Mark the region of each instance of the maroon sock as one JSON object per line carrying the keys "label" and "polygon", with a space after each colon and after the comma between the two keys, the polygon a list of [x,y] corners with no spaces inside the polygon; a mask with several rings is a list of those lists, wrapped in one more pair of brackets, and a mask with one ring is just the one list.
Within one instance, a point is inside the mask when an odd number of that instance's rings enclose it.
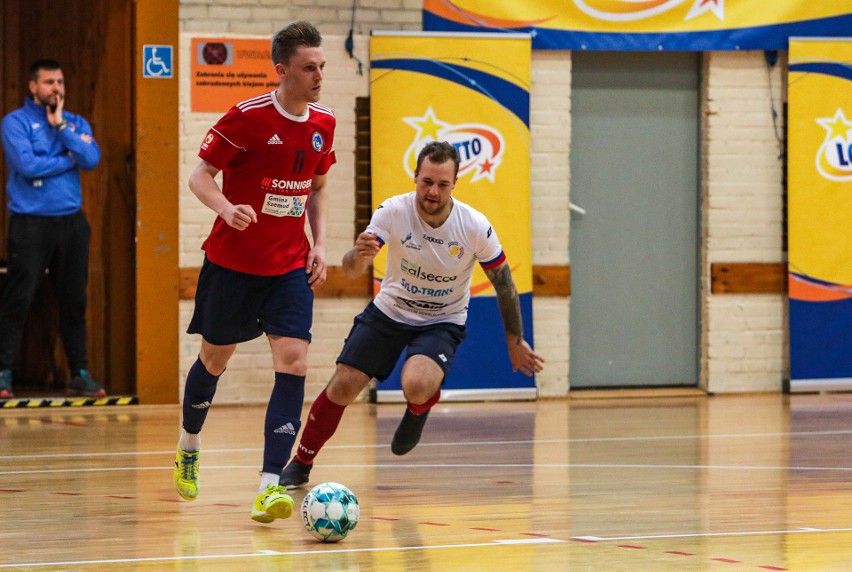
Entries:
{"label": "maroon sock", "polygon": [[431,409],[440,399],[440,388],[431,398],[422,404],[414,404],[410,402],[407,403],[409,411],[415,415],[420,415]]}
{"label": "maroon sock", "polygon": [[309,412],[308,419],[303,429],[295,458],[298,462],[310,465],[324,444],[335,432],[341,419],[346,406],[337,405],[329,400],[324,389],[314,402]]}

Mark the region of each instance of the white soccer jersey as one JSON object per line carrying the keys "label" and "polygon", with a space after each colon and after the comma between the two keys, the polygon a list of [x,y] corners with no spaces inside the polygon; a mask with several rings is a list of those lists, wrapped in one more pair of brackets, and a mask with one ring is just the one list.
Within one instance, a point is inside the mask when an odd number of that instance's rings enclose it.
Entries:
{"label": "white soccer jersey", "polygon": [[411,325],[426,325],[443,322],[465,325],[474,265],[477,261],[486,269],[495,267],[506,260],[501,245],[488,219],[480,212],[456,199],[448,219],[438,228],[433,228],[424,222],[417,213],[415,203],[415,191],[390,198],[382,203],[373,215],[367,231],[372,233],[388,248],[386,273],[379,292],[373,303],[391,319]]}

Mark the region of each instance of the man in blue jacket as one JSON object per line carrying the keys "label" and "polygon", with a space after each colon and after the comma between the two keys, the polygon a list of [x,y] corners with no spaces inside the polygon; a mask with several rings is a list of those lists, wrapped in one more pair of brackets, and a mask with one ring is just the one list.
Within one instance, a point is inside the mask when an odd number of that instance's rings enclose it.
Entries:
{"label": "man in blue jacket", "polygon": [[90,228],[81,206],[80,171],[95,169],[100,159],[100,151],[86,119],[64,110],[65,90],[63,73],[57,61],[41,59],[30,66],[29,97],[25,101],[24,106],[8,114],[2,120],[2,145],[8,168],[7,198],[10,217],[7,251],[7,279],[0,298],[0,399],[13,397],[12,366],[20,345],[25,320],[35,293],[46,268],[55,286],[60,315],[60,332],[72,377],[69,392],[74,395],[103,396],[106,392],[87,372],[86,323],[86,297]]}

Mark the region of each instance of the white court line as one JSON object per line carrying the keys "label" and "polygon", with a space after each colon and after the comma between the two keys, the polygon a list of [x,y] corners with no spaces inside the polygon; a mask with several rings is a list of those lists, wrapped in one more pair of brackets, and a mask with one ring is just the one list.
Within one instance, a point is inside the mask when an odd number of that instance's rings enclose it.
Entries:
{"label": "white court line", "polygon": [[[736,434],[631,436],[617,437],[546,439],[453,442],[421,443],[417,447],[441,447],[494,446],[525,444],[553,444],[625,442],[680,440],[697,440],[751,438],[792,437],[847,435],[852,434],[852,430],[834,430],[828,431],[752,433]],[[148,455],[174,455],[175,449],[159,451],[96,452],[78,453],[4,455],[0,455],[0,460],[12,460],[58,458],[73,458]],[[361,449],[380,449],[389,447],[389,444],[355,444],[353,445],[324,445],[324,450],[338,449],[342,450]],[[216,453],[255,452],[262,451],[262,448],[220,448],[218,449],[203,449],[205,455]]]}
{"label": "white court line", "polygon": [[852,528],[826,528],[822,529],[812,528],[798,528],[800,529],[784,530],[752,531],[708,533],[692,533],[657,535],[649,535],[614,537],[582,536],[571,537],[578,540],[587,540],[597,542],[624,541],[678,538],[694,538],[717,537],[746,536],[761,536],[768,535],[812,533],[852,532]]}
{"label": "white court line", "polygon": [[509,545],[528,544],[537,544],[560,543],[566,542],[565,540],[549,538],[537,538],[535,539],[523,539],[505,540],[501,540],[493,541],[499,544]]}
{"label": "white court line", "polygon": [[[280,551],[264,550],[257,552],[237,554],[160,557],[92,560],[52,562],[24,562],[12,564],[0,564],[0,568],[44,567],[49,566],[74,566],[104,564],[121,564],[151,562],[162,562],[225,559],[273,556],[300,556],[304,555],[319,556],[328,554],[355,553],[398,552],[416,550],[437,550],[482,547],[495,547],[502,548],[509,544],[513,545],[522,544],[541,544],[543,539],[520,539],[509,541],[496,541],[485,543],[479,543],[452,545],[394,547],[378,548],[328,549],[279,552]],[[544,539],[551,543],[565,543],[565,540]]]}
{"label": "white court line", "polygon": [[[0,564],[0,569],[9,568],[61,566],[75,566],[101,564],[121,564],[151,562],[167,562],[261,557],[266,556],[299,556],[306,555],[319,556],[329,554],[358,553],[399,552],[415,550],[437,550],[484,547],[504,547],[508,545],[516,545],[554,543],[565,543],[567,540],[534,538],[453,545],[393,547],[383,548],[335,549],[291,551],[285,552],[262,550],[258,552],[237,554],[135,558],[133,559],[115,559],[45,562],[23,562],[11,564]],[[616,537],[574,536],[574,540],[587,540],[596,542],[645,540],[675,538],[693,538],[772,535],[784,534],[850,532],[852,528],[815,529],[806,528],[792,530],[758,531],[655,535],[647,535]]]}
{"label": "white court line", "polygon": [[[542,469],[546,468],[559,469],[647,469],[668,470],[672,469],[689,470],[769,471],[805,471],[848,472],[852,471],[852,467],[814,467],[713,465],[605,464],[541,463],[457,463],[425,464],[401,463],[377,464],[322,464],[323,468],[351,469],[356,468],[407,469],[440,469],[449,468],[453,469],[476,468],[525,469],[531,468]],[[38,470],[0,471],[0,476],[9,475],[82,473],[127,471],[173,471],[173,466],[159,467],[123,467],[77,468]],[[233,465],[209,466],[205,465],[203,470],[258,470],[256,465],[243,466]]]}

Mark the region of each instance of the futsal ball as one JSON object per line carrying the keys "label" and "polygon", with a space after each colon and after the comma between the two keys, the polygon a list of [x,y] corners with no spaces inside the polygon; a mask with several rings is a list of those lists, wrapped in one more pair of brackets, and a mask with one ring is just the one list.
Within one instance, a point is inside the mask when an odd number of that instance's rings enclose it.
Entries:
{"label": "futsal ball", "polygon": [[308,532],[317,539],[324,542],[337,542],[346,537],[350,531],[354,529],[358,522],[360,513],[359,505],[356,496],[344,485],[332,482],[325,482],[315,486],[305,495],[301,509],[303,523]]}

